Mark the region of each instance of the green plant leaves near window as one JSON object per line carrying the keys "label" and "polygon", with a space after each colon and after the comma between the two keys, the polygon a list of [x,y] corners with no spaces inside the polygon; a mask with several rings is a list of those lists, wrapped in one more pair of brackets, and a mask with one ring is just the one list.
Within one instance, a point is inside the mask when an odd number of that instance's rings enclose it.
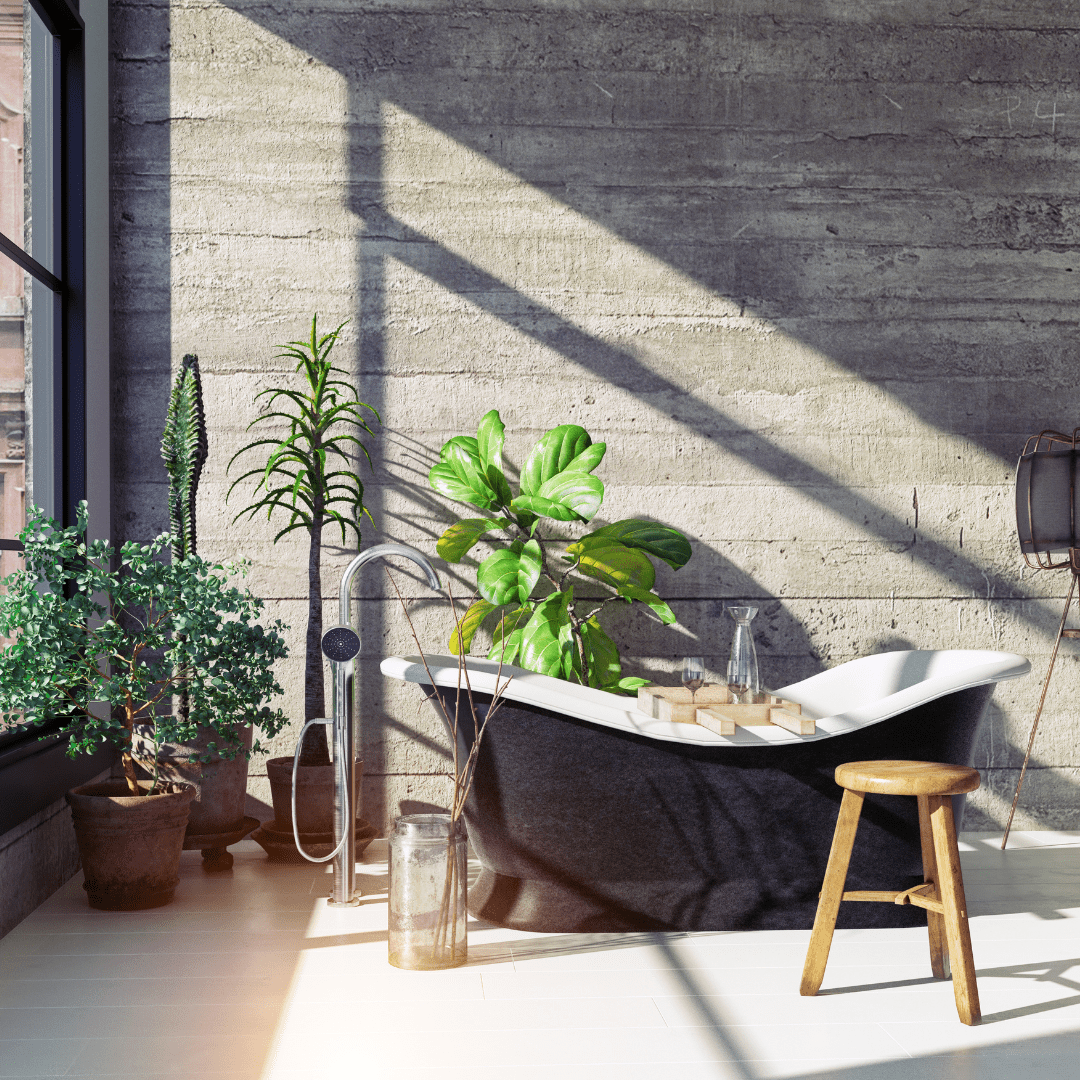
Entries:
{"label": "green plant leaves near window", "polygon": [[[227,759],[243,751],[236,729],[253,723],[269,738],[285,727],[285,716],[265,703],[283,692],[274,675],[274,664],[287,656],[282,622],[259,624],[264,603],[230,580],[244,566],[212,564],[191,553],[179,561],[161,558],[177,538],[165,533],[146,545],[126,543],[117,551],[106,540],[87,540],[87,504],[79,503],[77,525],[63,529],[34,507],[20,536],[25,546],[25,569],[6,577],[0,601],[0,632],[14,639],[0,654],[0,710],[9,721],[16,713],[35,726],[61,718],[70,756],[93,751],[108,741],[119,747],[124,776],[133,795],[142,794],[136,780],[134,734],[137,726],[151,728],[154,744],[191,742],[202,727],[210,727],[220,739],[208,747]],[[187,711],[175,708],[180,693],[187,697]],[[155,762],[139,761],[156,778]]]}

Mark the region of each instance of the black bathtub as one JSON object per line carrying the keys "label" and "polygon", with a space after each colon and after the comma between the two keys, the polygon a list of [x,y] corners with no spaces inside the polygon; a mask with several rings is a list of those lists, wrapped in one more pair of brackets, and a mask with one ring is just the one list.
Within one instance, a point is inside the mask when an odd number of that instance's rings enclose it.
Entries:
{"label": "black bathtub", "polygon": [[[847,761],[890,758],[970,763],[978,728],[997,681],[1026,673],[1028,661],[1011,654],[957,651],[896,653],[864,658],[779,691],[819,719],[819,736],[803,739],[780,729],[741,729],[729,739],[686,725],[669,725],[633,712],[634,702],[515,669],[505,700],[485,732],[465,817],[471,843],[483,869],[468,898],[474,916],[508,927],[538,932],[811,928],[842,791],[833,782],[834,767]],[[906,889],[922,880],[916,800],[870,795],[866,801],[848,876],[848,889]],[[923,910],[909,906],[849,903],[842,906],[838,927],[899,926],[926,922]],[[427,658],[441,694],[451,709],[457,696],[457,660],[443,656]],[[470,677],[481,716],[491,702],[493,664],[469,660]],[[424,668],[412,657],[384,660],[384,673],[426,684]],[[471,740],[473,723],[466,707],[460,729],[463,750]]]}

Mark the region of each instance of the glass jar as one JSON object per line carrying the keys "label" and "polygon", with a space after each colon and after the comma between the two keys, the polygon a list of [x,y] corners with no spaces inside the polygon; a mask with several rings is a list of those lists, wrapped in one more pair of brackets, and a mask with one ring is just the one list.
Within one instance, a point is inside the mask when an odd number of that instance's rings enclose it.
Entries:
{"label": "glass jar", "polygon": [[389,921],[388,958],[391,965],[401,968],[419,970],[441,969],[461,965],[467,960],[466,922],[467,878],[466,836],[462,822],[453,822],[449,814],[419,814],[400,817],[395,820],[389,846]]}

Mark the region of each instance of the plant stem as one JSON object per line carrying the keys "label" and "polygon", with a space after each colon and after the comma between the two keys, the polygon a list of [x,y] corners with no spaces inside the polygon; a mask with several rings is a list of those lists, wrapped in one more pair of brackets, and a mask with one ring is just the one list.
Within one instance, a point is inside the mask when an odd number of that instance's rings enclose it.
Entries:
{"label": "plant stem", "polygon": [[130,747],[124,749],[121,754],[121,759],[123,772],[126,783],[131,794],[135,796],[140,796],[143,794],[139,786],[135,770],[133,756]]}
{"label": "plant stem", "polygon": [[[305,654],[304,720],[326,716],[326,703],[321,643],[323,628],[321,581],[321,535],[323,519],[320,506],[313,516],[309,534],[310,539],[308,565],[308,613]],[[315,725],[306,733],[299,763],[306,766],[322,766],[330,763],[326,736],[325,725]]]}

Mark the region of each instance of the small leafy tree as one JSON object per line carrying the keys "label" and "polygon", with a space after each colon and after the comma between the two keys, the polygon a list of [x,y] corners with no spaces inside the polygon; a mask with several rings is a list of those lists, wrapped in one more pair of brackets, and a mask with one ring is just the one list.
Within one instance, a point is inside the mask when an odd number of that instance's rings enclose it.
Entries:
{"label": "small leafy tree", "polygon": [[[270,448],[265,465],[250,469],[233,482],[226,497],[244,480],[257,476],[254,501],[236,514],[233,521],[265,511],[268,521],[276,510],[287,515],[286,524],[274,535],[274,542],[297,529],[306,530],[309,536],[308,579],[308,610],[305,663],[305,720],[326,716],[323,659],[321,651],[322,630],[321,556],[323,529],[329,525],[339,527],[343,546],[351,533],[359,550],[364,488],[352,465],[362,453],[371,466],[370,454],[356,433],[360,431],[373,435],[361,410],[367,410],[378,420],[376,409],[359,400],[356,386],[344,376],[348,373],[332,365],[330,354],[345,323],[326,335],[318,336],[316,315],[312,320],[310,340],[289,342],[277,356],[296,360],[295,372],[303,372],[306,385],[302,390],[278,386],[262,391],[255,400],[267,399],[267,409],[248,428],[275,421],[289,425],[285,438],[266,437],[247,444],[231,458],[229,469],[240,455],[257,448]],[[330,763],[324,725],[309,728],[301,753],[301,763],[307,766]]]}
{"label": "small leafy tree", "polygon": [[[590,522],[602,504],[605,485],[593,474],[607,450],[578,425],[562,425],[546,432],[533,448],[521,469],[519,491],[515,496],[503,471],[502,456],[505,428],[496,409],[483,416],[476,437],[456,436],[442,446],[439,463],[430,470],[429,483],[440,494],[489,512],[493,516],[460,520],[449,527],[437,543],[438,554],[449,562],[459,562],[480,539],[499,532],[506,540],[477,567],[477,598],[458,621],[448,646],[453,654],[468,652],[477,630],[490,619],[497,619],[490,657],[556,677],[617,692],[631,692],[648,680],[622,677],[619,649],[601,625],[599,613],[611,603],[644,603],[667,625],[677,622],[673,611],[653,590],[656,558],[679,570],[691,556],[690,542],[674,528],[643,520],[624,520],[598,528],[573,541],[544,537],[541,521]],[[579,591],[582,585],[602,586],[606,595],[586,596]]]}
{"label": "small leafy tree", "polygon": [[[263,602],[228,581],[236,566],[212,565],[193,555],[176,562],[160,558],[175,538],[164,533],[147,546],[127,542],[117,553],[106,540],[86,541],[87,509],[81,502],[75,527],[63,528],[34,508],[20,537],[25,546],[25,569],[8,576],[0,603],[0,632],[15,638],[0,654],[0,709],[9,723],[19,714],[36,726],[58,718],[70,738],[67,751],[73,757],[111,742],[120,748],[124,776],[132,794],[142,794],[137,782],[133,736],[137,727],[153,731],[154,744],[192,741],[200,727],[210,727],[222,741],[207,748],[228,759],[243,751],[235,728],[253,724],[272,737],[287,723],[283,714],[264,703],[282,691],[274,676],[274,662],[287,656],[280,620],[262,627],[257,621]],[[190,705],[188,717],[166,709],[180,691],[186,692]],[[156,761],[139,761],[156,779],[157,774]]]}

